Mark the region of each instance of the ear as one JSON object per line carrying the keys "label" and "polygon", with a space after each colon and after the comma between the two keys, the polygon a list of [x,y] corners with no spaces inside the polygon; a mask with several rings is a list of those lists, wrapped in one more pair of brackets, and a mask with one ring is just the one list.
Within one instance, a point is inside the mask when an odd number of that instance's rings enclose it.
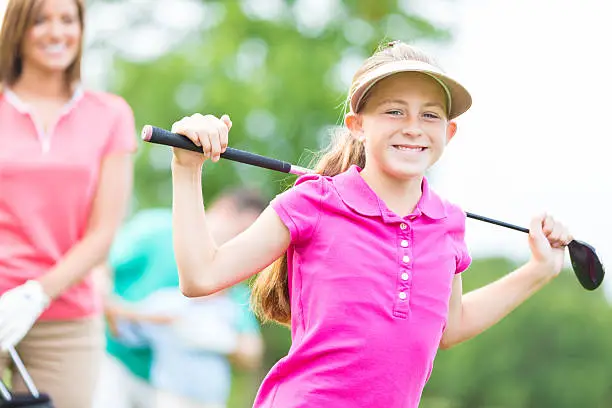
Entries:
{"label": "ear", "polygon": [[351,112],[347,113],[344,118],[345,125],[350,131],[353,136],[359,140],[363,140],[364,139],[362,118],[361,115]]}
{"label": "ear", "polygon": [[457,130],[457,125],[455,121],[450,121],[447,126],[446,133],[446,143],[448,144],[455,135]]}

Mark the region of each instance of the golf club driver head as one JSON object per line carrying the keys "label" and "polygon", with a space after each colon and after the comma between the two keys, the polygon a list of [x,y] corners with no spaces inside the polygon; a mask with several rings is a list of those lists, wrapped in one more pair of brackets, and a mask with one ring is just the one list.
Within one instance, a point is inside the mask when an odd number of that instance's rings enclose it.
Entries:
{"label": "golf club driver head", "polygon": [[596,253],[595,249],[587,243],[573,239],[568,245],[571,264],[575,274],[578,280],[583,287],[588,290],[593,290],[599,287],[603,281],[605,273],[603,266]]}

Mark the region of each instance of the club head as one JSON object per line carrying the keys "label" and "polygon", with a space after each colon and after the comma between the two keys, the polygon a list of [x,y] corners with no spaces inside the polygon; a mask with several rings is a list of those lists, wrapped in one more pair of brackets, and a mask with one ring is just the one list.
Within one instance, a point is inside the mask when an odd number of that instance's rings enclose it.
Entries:
{"label": "club head", "polygon": [[587,243],[577,240],[573,240],[568,244],[568,248],[571,262],[574,272],[580,283],[586,290],[593,290],[599,287],[603,281],[605,273],[603,266],[596,253],[595,249]]}

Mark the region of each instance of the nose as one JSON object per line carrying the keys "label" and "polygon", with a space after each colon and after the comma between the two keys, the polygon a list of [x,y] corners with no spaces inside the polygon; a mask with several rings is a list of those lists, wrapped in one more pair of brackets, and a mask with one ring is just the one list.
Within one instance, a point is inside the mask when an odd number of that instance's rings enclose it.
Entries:
{"label": "nose", "polygon": [[58,39],[62,36],[64,28],[62,22],[58,20],[53,20],[49,26],[49,30],[48,32],[49,36],[53,39]]}
{"label": "nose", "polygon": [[402,129],[402,134],[411,137],[417,137],[422,135],[422,130],[420,126],[420,123],[418,119],[418,115],[409,115],[404,121]]}

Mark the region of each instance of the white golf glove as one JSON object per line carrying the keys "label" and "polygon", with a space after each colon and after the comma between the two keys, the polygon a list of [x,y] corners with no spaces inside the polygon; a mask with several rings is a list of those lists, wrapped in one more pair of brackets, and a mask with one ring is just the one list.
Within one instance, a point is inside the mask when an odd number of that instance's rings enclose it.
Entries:
{"label": "white golf glove", "polygon": [[6,292],[0,298],[0,347],[4,351],[20,342],[25,335],[26,335],[38,318],[48,306],[50,302],[50,298],[45,293],[39,282],[31,280],[24,284]]}

